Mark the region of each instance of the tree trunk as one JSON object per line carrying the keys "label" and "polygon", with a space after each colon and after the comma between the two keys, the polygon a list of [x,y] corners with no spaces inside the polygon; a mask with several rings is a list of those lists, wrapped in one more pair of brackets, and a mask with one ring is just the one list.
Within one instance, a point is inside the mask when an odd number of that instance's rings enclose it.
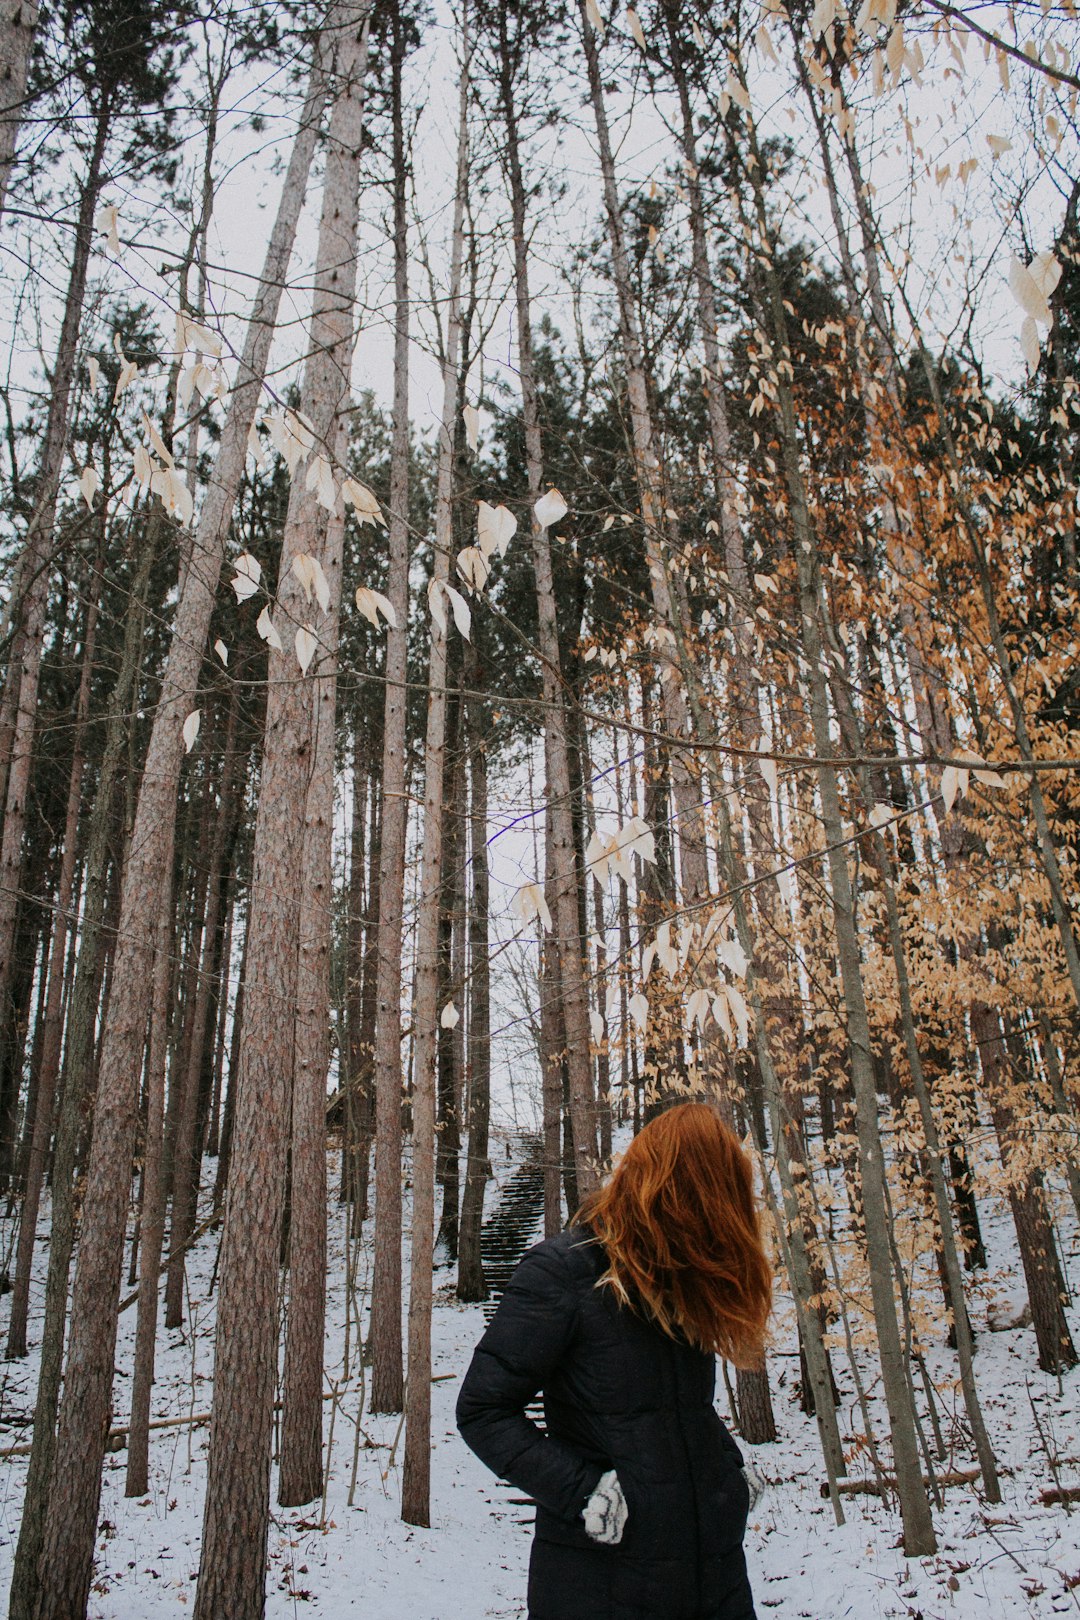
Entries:
{"label": "tree trunk", "polygon": [[169,1242],[170,1258],[165,1291],[165,1327],[176,1329],[182,1324],[186,1250],[196,1219],[201,1163],[200,1095],[205,1067],[205,1054],[211,1028],[210,1015],[221,940],[221,924],[229,875],[222,857],[233,842],[232,827],[242,789],[241,775],[245,760],[235,745],[239,703],[234,690],[224,737],[224,774],[218,811],[214,821],[207,867],[207,899],[201,934],[201,956],[192,955],[199,970],[196,976],[187,1049],[184,1055],[180,1111],[172,1160],[172,1213]]}
{"label": "tree trunk", "polygon": [[[296,1007],[297,947],[307,787],[312,765],[314,679],[334,657],[332,611],[321,623],[293,566],[296,557],[327,558],[327,515],[305,478],[293,480],[283,536],[276,613],[281,626],[306,625],[316,641],[312,674],[297,680],[294,647],[269,650],[266,731],[255,840],[244,1017],[245,1022],[222,1245],[207,1489],[195,1620],[259,1620],[263,1612],[274,1394],[277,1370],[277,1299],[289,1103],[294,1057],[293,1025],[280,1011]],[[348,407],[354,338],[359,173],[363,134],[363,83],[367,52],[367,4],[365,0],[334,9],[332,28],[335,91],[329,128],[308,357],[301,392],[302,407],[314,433],[314,450],[333,466],[340,423]],[[330,591],[340,589],[340,576],[323,565]]]}
{"label": "tree trunk", "polygon": [[12,170],[18,134],[25,108],[29,64],[40,8],[33,0],[0,0],[0,216],[3,211]]}
{"label": "tree trunk", "polygon": [[543,456],[539,403],[533,349],[525,185],[521,163],[513,64],[507,32],[507,11],[498,9],[500,102],[506,134],[505,159],[508,173],[514,246],[518,365],[521,386],[533,556],[537,595],[538,641],[542,669],[546,794],[551,814],[551,882],[545,885],[555,904],[549,902],[559,966],[559,985],[565,1029],[574,1160],[580,1196],[598,1187],[595,1099],[590,1054],[590,1032],[578,908],[578,884],[573,827],[568,738],[548,527],[537,517],[536,506],[544,491]]}
{"label": "tree trunk", "polygon": [[438,1005],[454,1001],[460,1017],[439,1029],[437,1057],[436,1183],[441,1192],[441,1209],[435,1249],[451,1263],[457,1262],[459,1233],[461,1121],[460,1113],[466,1022],[461,1016],[460,1000],[465,981],[463,952],[465,917],[465,807],[464,697],[460,688],[450,698],[446,746],[444,792],[445,813],[444,876],[440,907],[440,961]]}
{"label": "tree trunk", "polygon": [[438,921],[442,871],[442,794],[446,707],[447,609],[445,590],[453,547],[454,448],[459,412],[459,356],[461,336],[461,278],[469,168],[467,125],[471,50],[467,13],[464,18],[459,104],[458,153],[447,330],[443,359],[444,390],[439,440],[432,587],[437,594],[442,586],[439,618],[431,617],[425,760],[423,854],[417,924],[414,995],[413,1174],[413,1208],[408,1327],[408,1383],[405,1402],[406,1429],[401,1512],[404,1522],[426,1526],[430,1523],[430,1349],[434,1210],[435,1067],[438,1017]]}
{"label": "tree trunk", "polygon": [[[847,1044],[855,1097],[860,1177],[873,1308],[904,1531],[904,1548],[910,1557],[934,1552],[936,1540],[919,1456],[913,1397],[894,1299],[882,1142],[878,1122],[877,1091],[854,908],[854,897],[846,852],[836,770],[827,763],[833,753],[823,645],[819,621],[821,587],[818,566],[818,542],[812,526],[802,476],[795,404],[783,363],[775,371],[778,400],[778,427],[797,572],[803,649],[808,663],[809,707],[816,755],[822,762],[818,777],[831,887],[831,897],[845,1011]],[[776,363],[791,354],[782,291],[772,255],[775,249],[764,199],[756,131],[749,115],[745,116],[751,156],[744,169],[753,192],[764,310]]]}
{"label": "tree trunk", "polygon": [[228,528],[247,453],[248,434],[255,413],[325,94],[320,65],[314,70],[302,127],[295,143],[233,393],[177,613],[145,765],[122,892],[112,994],[104,1027],[83,1233],[73,1297],[71,1334],[57,1452],[56,1478],[65,1484],[52,1492],[38,1620],[69,1620],[84,1613],[91,1575],[101,1468],[108,1423],[128,1181],[137,1110],[136,1090],[151,978],[152,949],[165,874],[171,861],[178,779],[186,747],[181,733],[196,690]]}
{"label": "tree trunk", "polygon": [[1030,1172],[1018,1177],[1011,1166],[1016,1130],[1014,1110],[1010,1102],[1005,1037],[1000,1016],[990,1007],[977,1001],[971,1008],[971,1026],[985,1082],[987,1096],[1006,1174],[1008,1193],[1027,1289],[1041,1370],[1057,1376],[1078,1362],[1063,1307],[1064,1287],[1052,1228],[1040,1176]]}
{"label": "tree trunk", "polygon": [[102,546],[105,529],[104,523],[84,633],[80,685],[75,707],[75,738],[70,770],[62,858],[48,968],[48,981],[36,1104],[20,1222],[6,1355],[10,1358],[25,1356],[28,1302],[38,1215],[55,1114],[63,1027],[63,990],[78,848],[78,823],[82,799],[86,723],[88,718],[101,587]]}
{"label": "tree trunk", "polygon": [[[459,1242],[457,1294],[460,1300],[474,1302],[488,1297],[480,1243],[485,1190],[491,1175],[489,1152],[490,1082],[491,1070],[490,1043],[489,882],[487,843],[487,739],[489,727],[486,701],[482,697],[470,696],[465,707],[469,762],[470,798],[469,814],[472,893],[469,914],[469,1003],[467,1065],[467,1149]],[[466,650],[467,685],[476,693],[484,679],[479,651]]]}
{"label": "tree trunk", "polygon": [[[117,785],[135,689],[143,634],[143,615],[151,567],[160,545],[159,519],[149,514],[127,616],[120,668],[108,704],[104,745],[84,854],[83,913],[76,974],[68,1016],[59,1119],[53,1158],[51,1220],[44,1324],[35,1408],[32,1449],[12,1579],[10,1614],[13,1620],[34,1620],[47,1518],[58,1493],[53,1488],[53,1463],[58,1444],[56,1420],[63,1360],[69,1269],[75,1233],[75,1181],[85,1130],[84,1107],[94,1081],[94,1034],[98,1020],[113,863],[109,855]],[[115,1284],[118,1289],[123,1253],[123,1231],[130,1176],[130,1152],[117,1170],[120,1217],[115,1259]],[[92,1556],[101,1459],[91,1478],[95,1493],[89,1531]],[[143,1060],[141,1043],[136,1049],[137,1070],[131,1086],[136,1093]],[[84,1232],[94,1213],[83,1198]],[[113,1348],[109,1347],[108,1368],[111,1379]]]}
{"label": "tree trunk", "polygon": [[73,255],[57,351],[52,370],[51,389],[37,482],[37,498],[19,566],[20,602],[7,681],[17,684],[17,703],[6,771],[6,789],[0,845],[0,1028],[8,1015],[13,977],[16,918],[19,901],[25,830],[57,504],[69,430],[71,394],[96,207],[112,113],[111,95],[106,96],[95,117],[94,139],[81,192]]}
{"label": "tree trunk", "polygon": [[142,1495],[149,1489],[148,1466],[150,1408],[154,1376],[159,1280],[164,1234],[165,1198],[163,1170],[165,1075],[167,1057],[169,993],[172,976],[170,949],[172,934],[172,905],[162,904],[154,969],[153,999],[146,1082],[147,1102],[144,1152],[139,1285],[125,1494],[129,1497]]}
{"label": "tree trunk", "polygon": [[407,212],[408,160],[405,152],[401,78],[406,47],[402,20],[395,11],[391,69],[392,79],[395,326],[393,428],[390,493],[388,593],[395,616],[387,631],[382,777],[382,823],[379,858],[375,1057],[376,1147],[375,1227],[370,1340],[372,1365],[371,1410],[378,1412],[400,1412],[404,1395],[402,1357],[401,1160],[402,1055],[401,1050],[402,942],[408,801],[406,796],[407,658],[409,603],[409,421],[408,417],[409,315]]}
{"label": "tree trunk", "polygon": [[[332,651],[321,666],[314,693],[314,741],[307,797],[300,920],[296,1030],[292,1097],[288,1315],[284,1363],[278,1500],[281,1506],[296,1506],[319,1497],[323,1487],[322,1423],[327,1231],[326,1104],[330,1022],[330,961],[333,908],[332,861],[336,699],[336,658]],[[344,545],[344,517],[335,512],[328,525],[323,567],[330,587],[331,607],[321,632],[328,649],[337,648]],[[343,427],[338,434],[338,465],[346,463],[347,437]]]}

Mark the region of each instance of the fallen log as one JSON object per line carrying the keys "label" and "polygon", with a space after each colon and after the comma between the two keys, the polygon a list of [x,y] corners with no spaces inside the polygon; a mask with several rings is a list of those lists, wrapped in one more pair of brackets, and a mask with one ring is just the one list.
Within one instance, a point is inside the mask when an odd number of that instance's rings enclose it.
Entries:
{"label": "fallen log", "polygon": [[[882,1495],[882,1483],[872,1479],[862,1480],[840,1479],[837,1483],[838,1493],[849,1495],[864,1494],[878,1496]],[[958,1486],[972,1483],[980,1478],[980,1469],[974,1469],[939,1473],[935,1476],[938,1487]],[[885,1488],[896,1490],[896,1481],[894,1476],[886,1476],[884,1482]],[[829,1485],[826,1480],[820,1484],[820,1495],[824,1498],[829,1497]],[[934,1482],[924,1476],[924,1483],[929,1490]]]}

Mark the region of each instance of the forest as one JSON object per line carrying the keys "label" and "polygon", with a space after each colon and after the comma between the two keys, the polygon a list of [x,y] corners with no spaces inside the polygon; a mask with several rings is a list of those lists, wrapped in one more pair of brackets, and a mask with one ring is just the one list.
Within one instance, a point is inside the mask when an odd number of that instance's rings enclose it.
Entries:
{"label": "forest", "polygon": [[[505,1585],[469,1596],[469,1543],[490,1506],[460,1507],[446,1405],[508,1260],[566,1223],[640,1126],[675,1100],[708,1100],[752,1155],[776,1282],[775,1328],[763,1366],[722,1371],[729,1420],[772,1486],[771,1581],[793,1580],[775,1547],[800,1522],[837,1585],[768,1600],[784,1615],[1047,1615],[1080,1607],[1080,1412],[1075,1405],[1080,1245],[1080,145],[1080,32],[1074,0],[619,0],[180,0],[2,0],[0,38],[0,1574],[13,1620],[151,1616],[190,1602],[197,1620],[347,1611],[318,1557],[373,1571],[383,1537],[387,1588],[361,1605],[381,1620],[522,1614],[514,1505],[476,1547]],[[890,1597],[843,1606],[871,1543],[889,1563]],[[448,1584],[409,1587],[423,1554]]]}

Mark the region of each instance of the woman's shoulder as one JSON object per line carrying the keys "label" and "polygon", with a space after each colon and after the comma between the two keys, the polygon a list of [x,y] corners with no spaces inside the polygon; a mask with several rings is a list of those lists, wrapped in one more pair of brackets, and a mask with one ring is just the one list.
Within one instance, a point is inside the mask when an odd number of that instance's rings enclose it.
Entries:
{"label": "woman's shoulder", "polygon": [[591,1288],[606,1265],[606,1260],[602,1246],[588,1227],[579,1226],[569,1228],[532,1246],[522,1259],[521,1267],[571,1283]]}

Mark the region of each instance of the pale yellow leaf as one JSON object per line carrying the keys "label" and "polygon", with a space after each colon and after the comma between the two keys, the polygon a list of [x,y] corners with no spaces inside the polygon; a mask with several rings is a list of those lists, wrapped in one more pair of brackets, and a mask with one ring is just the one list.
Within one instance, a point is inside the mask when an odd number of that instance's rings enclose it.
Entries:
{"label": "pale yellow leaf", "polygon": [[396,628],[398,623],[395,609],[387,597],[382,593],[367,587],[358,587],[355,594],[356,605],[365,618],[375,627],[379,629],[379,614],[381,614],[391,628]]}
{"label": "pale yellow leaf", "polygon": [[243,602],[252,596],[258,588],[261,577],[261,564],[252,554],[245,552],[238,557],[235,564],[236,572],[232,585],[238,602]]}
{"label": "pale yellow leaf", "polygon": [[302,674],[306,674],[311,663],[318,645],[317,638],[309,627],[301,626],[296,632],[294,643],[296,655]]}
{"label": "pale yellow leaf", "polygon": [[88,508],[92,508],[94,497],[100,485],[99,475],[93,465],[87,465],[83,470],[78,481],[78,488]]}
{"label": "pale yellow leaf", "polygon": [[567,513],[568,505],[561,493],[556,489],[550,489],[535,503],[534,510],[537,519],[541,526],[547,528],[559,522]]}
{"label": "pale yellow leaf", "polygon": [[272,622],[268,605],[263,607],[256,624],[256,629],[261,638],[271,647],[279,651],[283,651],[283,644],[279,635]]}

